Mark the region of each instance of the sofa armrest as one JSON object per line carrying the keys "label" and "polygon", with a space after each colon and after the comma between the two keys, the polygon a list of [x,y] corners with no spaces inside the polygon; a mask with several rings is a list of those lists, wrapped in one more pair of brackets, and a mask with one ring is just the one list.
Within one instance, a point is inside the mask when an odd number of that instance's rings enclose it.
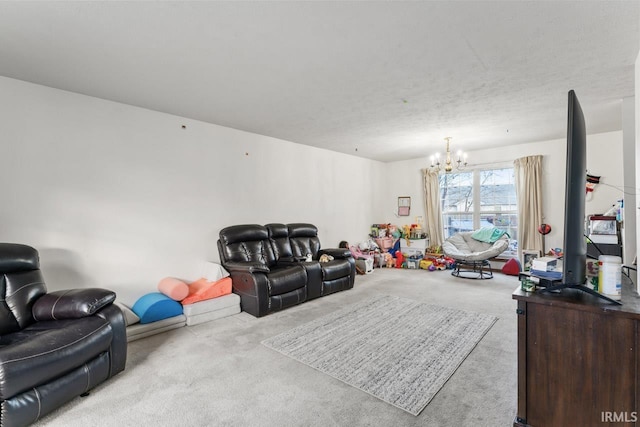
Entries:
{"label": "sofa armrest", "polygon": [[90,316],[106,306],[112,304],[117,295],[112,291],[98,288],[85,288],[83,289],[74,289],[58,291],[46,294],[37,299],[32,308],[32,313],[34,320],[39,321],[51,320],[74,319]]}
{"label": "sofa armrest", "polygon": [[292,256],[290,257],[281,257],[277,260],[277,264],[283,266],[288,266],[298,264],[302,262],[305,262],[307,258],[306,256]]}
{"label": "sofa armrest", "polygon": [[343,259],[352,257],[352,255],[349,249],[343,248],[330,248],[326,249],[322,249],[319,251],[319,255],[325,254],[330,255],[336,259]]}
{"label": "sofa armrest", "polygon": [[284,266],[284,267],[288,266],[292,266],[297,264],[301,261],[294,257],[280,257],[277,261],[277,266]]}
{"label": "sofa armrest", "polygon": [[258,272],[263,273],[269,273],[270,270],[265,264],[257,262],[228,262],[223,265],[225,269],[229,270],[231,272],[235,271],[240,272],[245,272],[254,273]]}

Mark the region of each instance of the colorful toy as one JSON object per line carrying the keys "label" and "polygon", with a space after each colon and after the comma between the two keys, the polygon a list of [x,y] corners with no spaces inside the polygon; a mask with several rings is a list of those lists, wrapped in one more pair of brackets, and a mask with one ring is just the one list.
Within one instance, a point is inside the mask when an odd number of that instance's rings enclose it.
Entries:
{"label": "colorful toy", "polygon": [[549,250],[548,255],[554,256],[557,257],[562,257],[563,255],[562,249],[560,248],[553,248]]}
{"label": "colorful toy", "polygon": [[446,264],[447,269],[453,269],[455,266],[455,259],[445,256],[443,258]]}
{"label": "colorful toy", "polygon": [[395,262],[394,258],[393,257],[389,252],[381,254],[384,256],[385,264],[387,268],[391,268],[394,266]]}
{"label": "colorful toy", "polygon": [[437,245],[433,245],[426,249],[426,251],[429,253],[436,254],[440,254],[441,252],[441,246]]}
{"label": "colorful toy", "polygon": [[402,252],[401,251],[397,251],[396,254],[396,268],[401,268],[404,261],[404,256]]}
{"label": "colorful toy", "polygon": [[586,276],[589,277],[597,277],[599,272],[599,267],[598,260],[588,259],[586,263]]}
{"label": "colorful toy", "polygon": [[410,245],[410,226],[408,225],[404,225],[403,228],[403,236],[405,239],[407,243],[407,245]]}
{"label": "colorful toy", "polygon": [[446,269],[447,267],[445,260],[442,258],[437,258],[434,263],[435,269],[441,271]]}
{"label": "colorful toy", "polygon": [[422,269],[428,270],[429,268],[433,263],[431,260],[427,259],[422,259],[419,264],[419,268]]}

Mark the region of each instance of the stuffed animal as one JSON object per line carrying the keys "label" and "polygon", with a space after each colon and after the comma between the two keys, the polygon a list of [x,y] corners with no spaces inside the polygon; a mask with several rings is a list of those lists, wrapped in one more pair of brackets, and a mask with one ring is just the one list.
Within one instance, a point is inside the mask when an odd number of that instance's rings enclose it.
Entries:
{"label": "stuffed animal", "polygon": [[390,253],[384,253],[385,260],[386,266],[387,268],[391,268],[394,266],[395,262],[394,258],[393,257]]}
{"label": "stuffed animal", "polygon": [[403,235],[406,241],[408,246],[410,245],[410,226],[408,225],[404,225],[403,228]]}
{"label": "stuffed animal", "polygon": [[330,255],[326,254],[322,254],[319,259],[319,262],[324,263],[334,260],[334,257]]}

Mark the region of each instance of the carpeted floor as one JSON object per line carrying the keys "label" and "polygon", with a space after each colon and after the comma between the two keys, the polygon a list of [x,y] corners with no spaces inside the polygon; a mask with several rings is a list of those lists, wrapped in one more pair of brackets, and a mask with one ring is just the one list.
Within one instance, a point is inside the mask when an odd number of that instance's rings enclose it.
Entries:
{"label": "carpeted floor", "polygon": [[[325,297],[258,319],[244,313],[204,324],[179,329],[130,343],[127,370],[95,389],[88,397],[78,398],[41,420],[36,426],[237,426],[458,426],[493,427],[512,425],[516,410],[517,385],[516,305],[510,295],[518,285],[517,278],[498,274],[491,280],[465,280],[451,277],[448,271],[432,272],[413,270],[380,269],[369,275],[357,277],[354,289]],[[422,412],[417,417],[259,344],[264,340],[363,300],[381,294],[393,295],[424,303],[496,316],[498,320]]]}
{"label": "carpeted floor", "polygon": [[419,414],[469,354],[497,319],[493,316],[437,306],[399,297],[380,294],[340,309],[262,342],[266,346],[383,400],[414,415]]}

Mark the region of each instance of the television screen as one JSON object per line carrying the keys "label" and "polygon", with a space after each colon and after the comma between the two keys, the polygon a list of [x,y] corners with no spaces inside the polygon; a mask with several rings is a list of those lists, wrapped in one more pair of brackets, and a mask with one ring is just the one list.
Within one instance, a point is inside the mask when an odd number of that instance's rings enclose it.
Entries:
{"label": "television screen", "polygon": [[563,285],[583,285],[586,280],[586,243],[584,235],[585,226],[586,162],[586,132],[584,115],[575,93],[572,89],[568,94],[567,148],[566,167],[564,232]]}
{"label": "television screen", "polygon": [[584,285],[586,281],[586,265],[587,255],[585,235],[586,168],[586,131],[584,115],[574,90],[568,92],[567,150],[565,196],[563,276],[561,282],[544,287],[540,292],[557,292],[563,289],[576,289],[596,296],[614,304],[622,304]]}

